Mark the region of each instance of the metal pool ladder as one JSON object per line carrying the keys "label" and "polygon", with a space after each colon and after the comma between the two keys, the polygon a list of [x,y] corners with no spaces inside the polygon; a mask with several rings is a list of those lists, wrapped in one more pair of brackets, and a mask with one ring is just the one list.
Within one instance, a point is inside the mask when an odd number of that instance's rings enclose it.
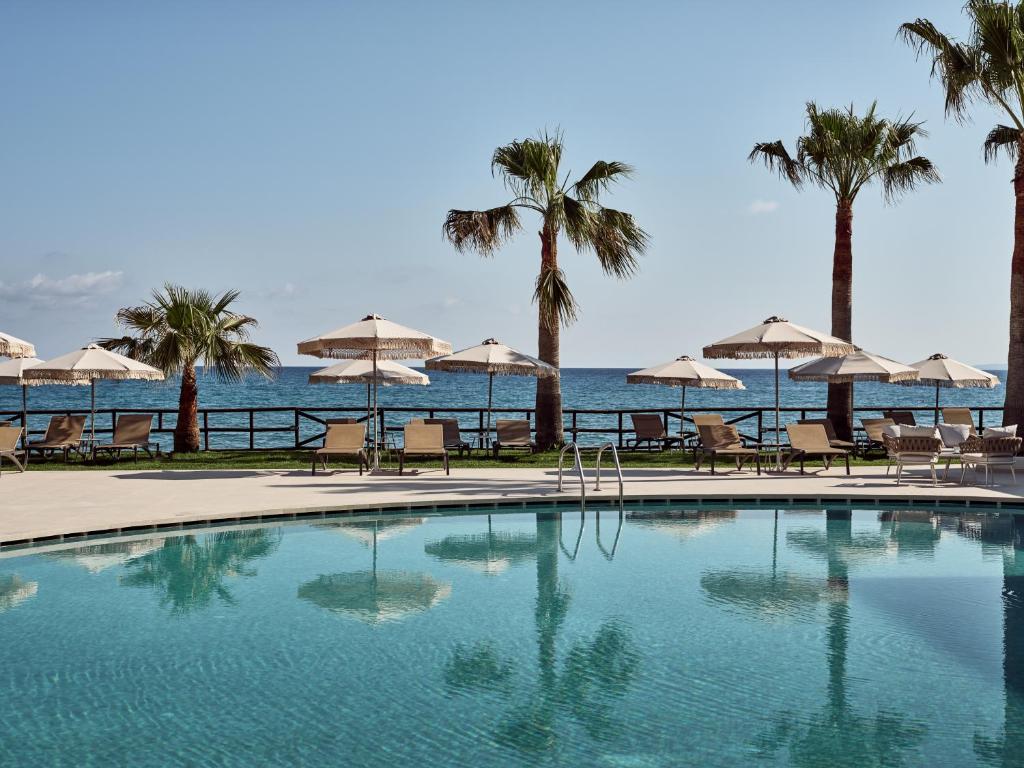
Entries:
{"label": "metal pool ladder", "polygon": [[620,514],[623,510],[624,490],[624,485],[620,462],[615,444],[611,442],[606,442],[599,447],[597,454],[595,466],[595,491],[599,491],[601,482],[601,459],[603,452],[607,449],[611,449],[611,451],[617,475],[618,485],[618,497]]}
{"label": "metal pool ladder", "polygon": [[580,494],[581,508],[585,510],[586,494],[586,484],[583,471],[582,461],[579,449],[575,442],[570,442],[563,446],[560,452],[558,468],[558,482],[557,489],[560,493],[563,489],[563,469],[564,457],[567,451],[572,450],[574,455],[574,465],[577,470],[580,482]]}

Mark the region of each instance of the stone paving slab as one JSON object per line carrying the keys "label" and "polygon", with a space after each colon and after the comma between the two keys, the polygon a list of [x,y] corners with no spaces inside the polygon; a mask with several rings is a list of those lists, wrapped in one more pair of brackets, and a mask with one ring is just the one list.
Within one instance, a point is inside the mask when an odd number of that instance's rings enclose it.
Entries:
{"label": "stone paving slab", "polygon": [[[579,498],[579,476],[567,475],[564,493],[556,490],[557,471],[552,469],[460,469],[447,478],[440,470],[360,476],[350,471],[312,475],[302,470],[138,471],[131,470],[4,473],[0,480],[0,545],[85,533],[118,532],[142,527],[308,513],[412,506],[461,505],[570,500]],[[1013,483],[1001,472],[994,487],[942,481],[936,488],[922,472],[911,472],[900,487],[883,467],[860,467],[847,477],[840,468],[801,476],[794,471],[778,474],[731,473],[712,476],[706,471],[667,469],[624,470],[626,499],[720,500],[797,499],[942,502],[1024,505],[1024,484]],[[600,492],[594,490],[593,470],[586,471],[588,500],[616,498],[618,487],[606,470]]]}

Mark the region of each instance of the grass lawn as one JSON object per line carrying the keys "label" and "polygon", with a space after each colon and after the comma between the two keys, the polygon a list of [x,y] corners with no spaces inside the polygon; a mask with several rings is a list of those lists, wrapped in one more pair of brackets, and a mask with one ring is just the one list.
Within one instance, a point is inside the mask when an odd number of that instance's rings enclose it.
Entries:
{"label": "grass lawn", "polygon": [[[281,450],[277,451],[214,451],[189,454],[167,455],[152,460],[141,454],[137,464],[132,461],[130,454],[124,454],[120,463],[103,455],[95,461],[81,459],[73,455],[66,465],[60,457],[44,460],[34,457],[29,465],[29,471],[77,471],[118,469],[125,470],[137,470],[296,469],[309,469],[311,464],[311,450]],[[450,458],[451,469],[500,467],[504,468],[529,467],[555,468],[558,464],[559,451],[550,451],[528,455],[524,453],[511,453],[495,460],[481,450],[475,450],[471,455],[460,458],[454,451]],[[656,452],[623,450],[619,455],[622,468],[660,467],[665,468],[689,467],[693,465],[691,452],[670,451]],[[870,459],[852,458],[851,465],[884,465],[885,459],[874,453]],[[409,460],[406,465],[412,468],[433,468],[441,466],[439,462]],[[593,468],[596,450],[583,450],[583,460],[587,468]],[[604,467],[613,468],[612,457],[606,452],[602,461]],[[389,464],[397,468],[397,459],[393,456]],[[728,467],[728,462],[720,461],[718,467]],[[331,466],[342,468],[348,465],[337,463]],[[571,457],[567,456],[567,465],[571,467]],[[389,460],[382,454],[382,463]],[[14,468],[6,463],[3,469]],[[811,462],[809,466],[815,466],[818,462]]]}

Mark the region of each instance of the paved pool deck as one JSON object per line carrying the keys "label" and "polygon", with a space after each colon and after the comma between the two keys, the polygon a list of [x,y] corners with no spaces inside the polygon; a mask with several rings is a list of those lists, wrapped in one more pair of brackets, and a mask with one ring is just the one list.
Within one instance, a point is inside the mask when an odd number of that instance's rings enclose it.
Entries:
{"label": "paved pool deck", "polygon": [[[457,469],[449,478],[437,470],[360,475],[350,470],[311,476],[308,471],[288,470],[48,471],[4,474],[0,479],[0,547],[99,533],[123,533],[213,521],[254,520],[356,510],[381,510],[410,507],[467,506],[579,500],[579,476],[567,474],[563,493],[557,492],[557,471],[553,469]],[[849,477],[840,469],[799,475],[795,470],[780,474],[729,473],[712,476],[705,470],[637,469],[623,471],[625,500],[732,501],[844,500],[868,503],[974,504],[982,507],[1024,505],[1024,482],[1012,483],[1008,474],[1000,471],[996,486],[958,485],[959,467],[952,468],[949,480],[934,487],[924,471],[911,471],[899,487],[882,467],[855,467]],[[615,500],[619,489],[606,468],[601,491],[594,490],[594,470],[586,470],[587,500]],[[1024,481],[1024,464],[1018,464],[1018,480]]]}

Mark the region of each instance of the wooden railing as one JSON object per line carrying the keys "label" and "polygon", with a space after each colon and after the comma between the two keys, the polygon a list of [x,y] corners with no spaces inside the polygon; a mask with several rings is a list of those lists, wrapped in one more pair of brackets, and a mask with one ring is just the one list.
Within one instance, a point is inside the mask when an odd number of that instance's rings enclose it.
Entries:
{"label": "wooden railing", "polygon": [[[200,408],[198,415],[201,444],[204,450],[276,450],[299,449],[320,444],[328,417],[355,417],[361,422],[366,420],[366,408],[340,408],[277,406],[246,408]],[[622,448],[633,435],[630,413],[660,414],[669,434],[679,434],[679,410],[664,408],[628,409],[563,409],[566,439],[585,445],[612,441]],[[389,434],[398,433],[411,418],[458,418],[462,432],[482,446],[486,433],[486,408],[379,407],[378,412],[382,428]],[[745,408],[687,408],[686,414],[688,426],[694,413],[719,413],[745,437],[760,440],[774,429],[774,409],[767,407]],[[166,449],[170,448],[176,415],[176,409],[142,408],[97,409],[96,434],[111,435],[118,414],[147,413],[154,416],[153,435]],[[30,436],[42,436],[47,419],[53,415],[90,413],[84,409],[29,410]],[[826,408],[788,407],[781,410],[783,424],[798,419],[824,417]],[[978,428],[997,424],[1003,408],[993,406],[971,407]],[[492,418],[514,418],[534,421],[534,408],[494,408]],[[891,406],[883,409],[914,412],[919,423],[930,424],[935,411],[932,407]],[[881,416],[882,407],[856,407],[854,420],[857,430],[862,417]],[[0,411],[0,420],[21,424],[21,411]],[[287,436],[280,441],[271,436]]]}

